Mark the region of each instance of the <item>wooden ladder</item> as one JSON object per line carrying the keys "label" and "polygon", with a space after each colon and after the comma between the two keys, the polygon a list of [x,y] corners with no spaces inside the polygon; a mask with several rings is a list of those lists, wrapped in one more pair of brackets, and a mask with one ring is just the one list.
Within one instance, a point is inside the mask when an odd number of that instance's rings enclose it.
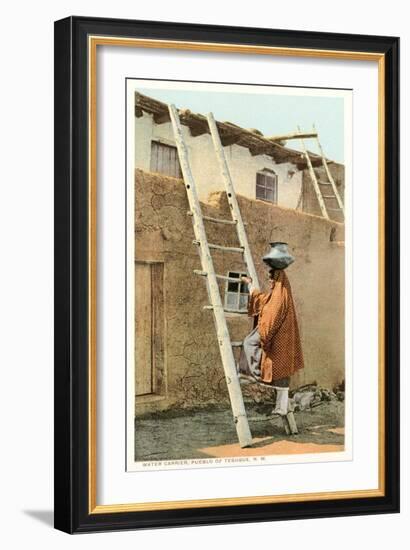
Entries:
{"label": "wooden ladder", "polygon": [[[249,247],[233,188],[229,192],[229,197],[233,220],[220,220],[203,216],[190,164],[187,147],[184,140],[178,111],[174,105],[169,105],[169,111],[176,143],[191,214],[193,221],[193,226],[195,237],[194,244],[197,245],[201,261],[202,271],[195,270],[195,274],[205,277],[210,305],[205,307],[212,309],[214,318],[218,343],[239,443],[242,448],[252,445],[252,438],[247,417],[235,361],[232,345],[218,283],[218,279],[237,281],[239,280],[216,274],[212,257],[210,251],[214,249],[229,253],[238,253],[249,259]],[[240,240],[240,247],[225,247],[208,243],[204,223],[204,219],[217,223],[234,225],[241,228],[242,236]],[[256,276],[256,272],[252,262],[252,276]]]}
{"label": "wooden ladder", "polygon": [[[341,212],[344,221],[345,214],[344,205],[336,186],[335,182],[331,173],[320,142],[318,134],[314,126],[313,128],[312,137],[316,139],[321,158],[322,166],[324,167],[327,178],[327,181],[321,180],[318,179],[312,164],[310,156],[306,148],[304,139],[300,137],[303,153],[306,159],[310,176],[318,201],[323,217],[330,220],[329,211]],[[325,195],[322,189],[324,187],[329,190]],[[302,133],[298,125],[298,133],[302,135]],[[328,201],[332,201],[333,206],[329,206]],[[334,205],[336,200],[337,206]]]}

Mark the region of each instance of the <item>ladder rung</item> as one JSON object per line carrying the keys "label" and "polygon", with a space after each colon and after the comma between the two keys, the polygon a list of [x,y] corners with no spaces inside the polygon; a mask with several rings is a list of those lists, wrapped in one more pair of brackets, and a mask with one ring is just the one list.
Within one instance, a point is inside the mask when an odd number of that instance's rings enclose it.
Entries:
{"label": "ladder rung", "polygon": [[214,223],[217,223],[229,225],[236,225],[237,222],[234,220],[230,220],[213,218],[208,216],[203,216],[203,219]]}
{"label": "ladder rung", "polygon": [[332,211],[340,211],[343,209],[339,208],[331,208],[327,207],[327,210]]}
{"label": "ladder rung", "polygon": [[335,199],[338,198],[334,195],[323,195],[321,196],[325,199]]}
{"label": "ladder rung", "polygon": [[[245,248],[241,247],[228,247],[220,245],[209,243],[208,242],[208,247],[211,249],[219,250],[228,252],[243,253]],[[200,245],[200,241],[196,240],[194,240],[191,242],[195,245],[201,246]]]}
{"label": "ladder rung", "polygon": [[[243,253],[245,248],[241,247],[228,247],[220,245],[209,243],[208,242],[208,247],[211,249],[219,250],[229,252],[239,253]],[[200,241],[196,240],[192,241],[194,245],[200,245]]]}
{"label": "ladder rung", "polygon": [[[274,390],[274,387],[261,381],[250,375],[240,374],[238,376],[240,383],[245,385],[250,384],[254,384],[268,388],[272,391]],[[257,421],[266,421],[272,419],[276,419],[278,415],[273,415],[269,416],[257,417],[252,417],[248,418],[248,420]]]}
{"label": "ladder rung", "polygon": [[242,282],[240,278],[236,278],[223,275],[215,274],[216,278],[219,279],[227,281],[236,283],[240,283],[241,284]]}
{"label": "ladder rung", "polygon": [[[207,216],[203,215],[202,218],[207,221],[214,222],[212,223],[217,223],[229,225],[235,225],[238,223],[234,220],[220,219]],[[193,216],[193,213],[189,211],[188,210],[187,215],[192,216]]]}
{"label": "ladder rung", "polygon": [[[227,313],[228,313],[247,314],[247,310],[232,309],[223,307],[223,311]],[[215,307],[211,305],[210,305],[203,306],[203,309],[206,310],[213,310],[214,308]]]}
{"label": "ladder rung", "polygon": [[231,341],[231,346],[234,347],[241,347],[243,346],[243,342],[241,341]]}
{"label": "ladder rung", "polygon": [[328,185],[328,186],[332,184],[330,182],[326,182],[321,180],[317,180],[318,184],[321,185]]}
{"label": "ladder rung", "polygon": [[[236,283],[242,283],[241,279],[218,274],[215,274],[215,277],[218,279]],[[199,270],[193,270],[193,271],[196,275],[203,276],[207,276],[208,274],[207,272]]]}
{"label": "ladder rung", "polygon": [[244,252],[244,248],[242,247],[228,247],[210,243],[208,244],[209,248],[217,250],[225,251],[227,252],[242,253]]}

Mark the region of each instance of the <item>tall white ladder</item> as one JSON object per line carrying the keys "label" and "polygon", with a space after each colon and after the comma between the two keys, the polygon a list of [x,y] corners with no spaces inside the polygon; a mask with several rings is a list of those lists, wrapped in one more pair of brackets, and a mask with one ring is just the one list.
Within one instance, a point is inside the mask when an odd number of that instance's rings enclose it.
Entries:
{"label": "tall white ladder", "polygon": [[[194,244],[197,245],[201,261],[202,271],[195,270],[195,273],[206,278],[207,287],[210,304],[207,308],[212,309],[214,317],[216,332],[236,429],[240,446],[245,447],[252,445],[252,439],[239,380],[230,336],[218,284],[219,279],[240,283],[239,279],[216,274],[210,250],[214,249],[230,253],[237,253],[242,255],[249,274],[257,286],[258,281],[238,203],[215,121],[212,114],[208,115],[208,121],[218,160],[220,165],[232,216],[232,220],[220,220],[203,216],[189,159],[188,150],[184,140],[178,111],[174,105],[169,105],[169,111],[178,152],[182,172],[193,222],[195,238]],[[235,225],[239,240],[240,247],[229,247],[208,243],[204,223],[204,219],[216,223]]]}
{"label": "tall white ladder", "polygon": [[[327,177],[327,181],[319,180],[313,167],[310,156],[305,145],[304,139],[300,137],[303,153],[307,162],[310,177],[314,188],[323,217],[330,220],[329,211],[341,212],[344,220],[345,212],[344,205],[336,186],[335,182],[331,173],[320,142],[318,134],[314,126],[312,135],[314,135],[320,152],[321,160],[323,166]],[[322,191],[322,186],[330,190],[325,195]],[[332,206],[331,207],[327,201],[332,201]],[[298,133],[301,134],[300,128],[298,125]],[[337,206],[334,205],[336,200]]]}

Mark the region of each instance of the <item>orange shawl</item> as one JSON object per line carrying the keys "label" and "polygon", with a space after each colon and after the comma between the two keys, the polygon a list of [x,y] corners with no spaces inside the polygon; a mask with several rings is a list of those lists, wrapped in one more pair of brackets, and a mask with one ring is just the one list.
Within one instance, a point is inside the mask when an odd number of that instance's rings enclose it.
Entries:
{"label": "orange shawl", "polygon": [[304,364],[296,315],[291,289],[287,276],[283,270],[276,270],[273,287],[269,293],[263,293],[258,290],[253,290],[250,296],[247,313],[251,316],[258,316],[258,330],[260,335],[262,351],[261,368],[261,377],[264,382],[269,383],[292,375],[298,370],[304,367]]}

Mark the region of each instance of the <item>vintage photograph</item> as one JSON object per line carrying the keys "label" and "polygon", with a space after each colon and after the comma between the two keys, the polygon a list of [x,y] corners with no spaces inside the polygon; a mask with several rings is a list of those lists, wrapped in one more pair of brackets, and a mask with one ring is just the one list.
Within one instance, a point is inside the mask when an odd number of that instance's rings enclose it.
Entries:
{"label": "vintage photograph", "polygon": [[137,80],[127,78],[127,126],[132,136],[127,144],[128,173],[126,195],[128,218],[127,272],[133,274],[133,292],[127,292],[128,327],[127,398],[132,405],[127,420],[128,445],[133,451],[133,460],[127,462],[127,470],[204,467],[348,459],[346,443],[351,416],[349,366],[346,339],[348,331],[345,227],[349,225],[350,166],[346,164],[351,132],[351,91],[275,86]]}

